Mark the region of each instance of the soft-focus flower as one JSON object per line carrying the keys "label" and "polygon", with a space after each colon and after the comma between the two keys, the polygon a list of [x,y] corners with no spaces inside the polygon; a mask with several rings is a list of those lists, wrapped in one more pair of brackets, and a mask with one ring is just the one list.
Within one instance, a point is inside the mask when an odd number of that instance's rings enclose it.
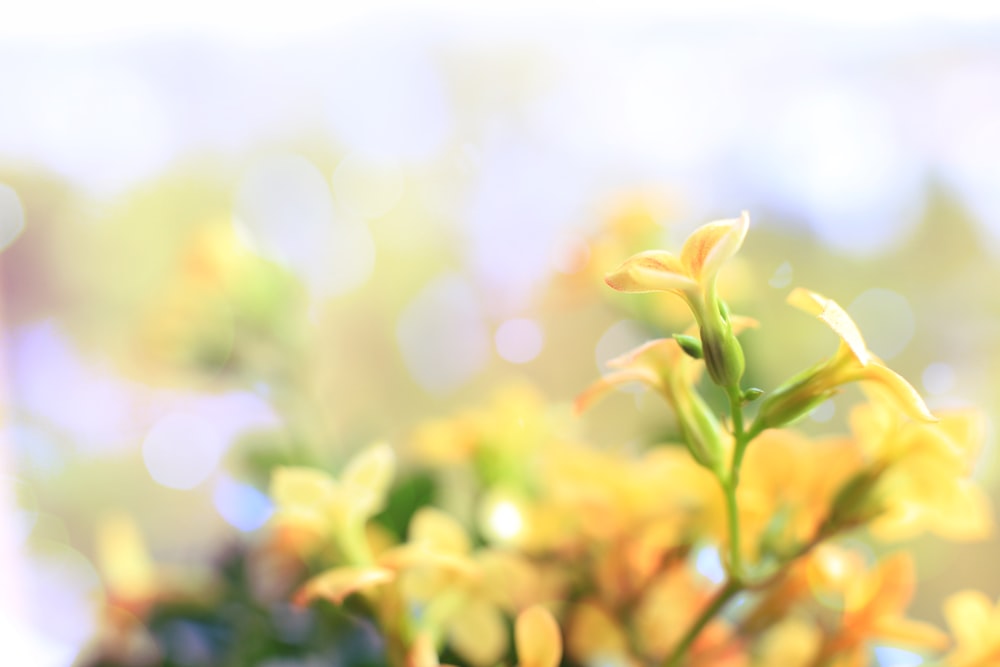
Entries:
{"label": "soft-focus flower", "polygon": [[724,306],[717,294],[716,281],[720,269],[741,247],[749,226],[749,215],[745,212],[737,219],[717,221],[704,225],[693,232],[685,242],[679,256],[666,251],[647,251],[633,256],[605,278],[608,285],[617,290],[627,292],[665,291],[677,294],[687,302],[699,326],[706,366],[714,382],[726,388],[737,388],[745,367],[742,349],[735,337]]}
{"label": "soft-focus flower", "polygon": [[[616,370],[594,383],[578,396],[574,408],[580,413],[614,388],[630,382],[641,382],[659,392],[673,409],[686,444],[696,460],[705,467],[718,471],[726,457],[728,443],[724,440],[721,427],[713,412],[693,386],[703,367],[686,353],[675,338],[653,340],[606,363]],[[734,332],[757,325],[751,318],[732,317]]]}
{"label": "soft-focus flower", "polygon": [[986,594],[975,590],[964,590],[949,596],[944,605],[945,618],[956,644],[952,652],[945,658],[945,664],[949,667],[992,667],[1000,663],[1000,604],[995,605]]}
{"label": "soft-focus flower", "polygon": [[773,430],[762,433],[748,450],[742,466],[737,497],[743,535],[742,545],[746,556],[751,560],[770,555],[782,560],[815,537],[827,515],[830,505],[838,490],[863,462],[857,444],[846,438],[809,439],[803,434],[790,430]]}
{"label": "soft-focus flower", "polygon": [[976,409],[957,409],[940,412],[940,421],[933,423],[905,421],[876,394],[870,403],[856,407],[851,413],[851,425],[863,454],[879,472],[872,488],[870,501],[880,512],[871,525],[873,534],[884,539],[905,539],[930,531],[948,539],[959,540],[985,539],[992,532],[992,520],[989,502],[985,494],[971,478],[971,471],[986,438],[985,416]]}
{"label": "soft-focus flower", "polygon": [[[712,591],[706,587],[682,564],[663,572],[651,583],[638,602],[632,617],[636,645],[645,657],[659,662],[667,657],[698,617],[701,612],[711,601]],[[708,625],[691,647],[687,664],[694,665],[717,665],[721,667],[733,667],[746,664],[746,657],[736,642],[730,642],[732,634],[727,623],[716,616]]]}
{"label": "soft-focus flower", "polygon": [[927,623],[907,618],[904,612],[913,595],[916,581],[913,561],[908,553],[902,552],[887,557],[880,561],[875,568],[845,576],[841,571],[838,580],[844,583],[843,594],[844,609],[839,628],[825,639],[821,652],[826,661],[814,664],[828,664],[834,657],[839,661],[835,664],[854,667],[867,664],[867,642],[878,641],[931,650],[942,650],[949,645],[948,637],[939,629]]}
{"label": "soft-focus flower", "polygon": [[576,400],[576,410],[581,411],[616,386],[635,381],[649,385],[663,395],[674,411],[685,442],[694,457],[701,465],[714,470],[720,470],[724,459],[724,446],[721,428],[713,412],[693,387],[692,378],[696,371],[696,364],[685,354],[675,339],[658,339],[648,343],[627,354],[609,361],[608,365],[619,370],[603,377],[582,393]]}
{"label": "soft-focus flower", "polygon": [[550,612],[542,606],[534,605],[522,611],[515,620],[515,644],[520,667],[558,667],[562,656],[562,640],[559,625]]}
{"label": "soft-focus flower", "polygon": [[568,653],[575,662],[582,664],[605,664],[620,667],[637,667],[642,663],[631,653],[628,637],[620,619],[597,600],[593,599],[585,599],[574,604],[565,621],[567,642],[566,647]]}
{"label": "soft-focus flower", "polygon": [[332,537],[342,551],[341,556],[348,564],[365,565],[370,561],[364,530],[365,521],[382,510],[395,469],[395,455],[387,444],[377,444],[361,452],[349,461],[337,480],[323,471],[305,467],[285,467],[275,470],[271,483],[270,494],[275,504],[275,512],[272,520],[278,529],[305,536],[299,541],[307,552],[321,545],[327,537]]}
{"label": "soft-focus flower", "polygon": [[421,609],[415,622],[433,637],[446,637],[451,647],[472,665],[483,666],[496,664],[508,650],[508,643],[505,614],[513,615],[533,602],[539,589],[536,572],[529,563],[514,553],[485,549],[474,552],[464,527],[442,511],[426,507],[419,510],[412,519],[407,544],[388,550],[379,557],[379,564],[400,570],[399,581],[401,594],[412,608]]}
{"label": "soft-focus flower", "polygon": [[831,328],[842,339],[834,356],[801,373],[774,391],[763,403],[755,427],[759,430],[783,426],[793,422],[833,395],[842,384],[858,381],[876,383],[883,387],[905,413],[917,420],[931,422],[936,420],[914,388],[904,379],[886,366],[868,349],[860,332],[851,318],[837,303],[818,294],[798,287],[788,297],[789,303],[817,317]]}

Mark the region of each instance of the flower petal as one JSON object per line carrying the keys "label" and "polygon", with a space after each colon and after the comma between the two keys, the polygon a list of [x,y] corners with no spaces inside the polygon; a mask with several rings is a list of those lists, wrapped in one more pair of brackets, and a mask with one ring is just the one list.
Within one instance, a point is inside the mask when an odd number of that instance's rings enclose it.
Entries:
{"label": "flower petal", "polygon": [[664,369],[677,362],[684,354],[677,341],[671,338],[663,338],[649,341],[634,349],[607,362],[608,367],[622,369],[642,367],[652,369]]}
{"label": "flower petal", "polygon": [[924,622],[899,616],[885,616],[879,618],[874,624],[871,634],[884,641],[939,651],[948,648],[951,643],[947,634],[929,623]]}
{"label": "flower petal", "polygon": [[919,394],[906,380],[873,357],[872,362],[863,369],[863,379],[878,382],[892,399],[907,415],[916,420],[926,422],[937,422],[938,418],[931,413]]}
{"label": "flower petal", "polygon": [[577,396],[574,402],[575,413],[580,414],[609,393],[613,388],[632,382],[640,382],[654,387],[658,385],[658,377],[648,369],[634,368],[611,373],[604,376],[592,384]]}
{"label": "flower petal", "polygon": [[304,605],[317,598],[323,598],[339,604],[348,596],[356,592],[384,583],[391,581],[395,578],[395,573],[390,570],[378,567],[339,567],[324,572],[308,581],[296,594],[294,598],[295,604]]}
{"label": "flower petal", "polygon": [[516,619],[515,628],[515,643],[520,667],[558,667],[562,654],[562,639],[558,624],[550,612],[544,607],[536,605],[521,612]]}
{"label": "flower petal", "polygon": [[384,443],[379,443],[364,450],[350,460],[340,477],[345,493],[345,501],[360,517],[368,518],[381,510],[394,475],[395,463],[395,456],[391,447]]}
{"label": "flower petal", "polygon": [[814,292],[801,288],[797,288],[790,293],[787,299],[788,303],[808,313],[817,317],[825,323],[840,337],[863,367],[868,365],[872,358],[858,327],[849,315],[834,301]]}
{"label": "flower petal", "polygon": [[686,271],[680,259],[667,251],[653,250],[636,254],[628,259],[614,271],[605,276],[606,283],[615,290],[626,292],[675,291],[686,292],[698,289],[697,281]]}
{"label": "flower petal", "polygon": [[987,595],[977,590],[964,590],[949,596],[945,601],[943,610],[946,621],[960,646],[976,646],[983,642],[985,638],[990,636],[990,620],[993,613],[993,603]]}
{"label": "flower petal", "polygon": [[471,599],[460,611],[452,622],[449,634],[449,640],[455,651],[475,667],[485,667],[496,665],[508,650],[508,631],[502,615],[497,607],[481,599]]}
{"label": "flower petal", "polygon": [[337,483],[327,473],[313,468],[303,467],[280,467],[275,470],[272,476],[269,494],[274,501],[279,510],[305,510],[322,512],[337,493]]}
{"label": "flower petal", "polygon": [[702,226],[693,232],[684,243],[681,254],[681,262],[687,273],[699,283],[703,283],[714,278],[726,261],[736,254],[742,245],[749,226],[749,214],[744,211],[739,218],[716,221]]}
{"label": "flower petal", "polygon": [[410,544],[423,546],[433,551],[459,556],[465,556],[470,552],[471,548],[465,529],[453,518],[441,510],[431,507],[423,507],[416,512],[411,520],[409,530]]}

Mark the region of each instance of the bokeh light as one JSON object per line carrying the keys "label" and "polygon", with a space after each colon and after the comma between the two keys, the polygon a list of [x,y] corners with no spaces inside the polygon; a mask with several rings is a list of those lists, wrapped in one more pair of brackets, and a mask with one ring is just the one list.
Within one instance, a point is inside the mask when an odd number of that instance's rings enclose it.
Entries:
{"label": "bokeh light", "polygon": [[488,359],[489,341],[487,330],[476,295],[466,281],[456,274],[446,274],[436,278],[415,296],[400,315],[397,330],[397,337],[404,361],[413,377],[422,387],[432,392],[448,392],[460,386],[482,369]]}
{"label": "bokeh light", "polygon": [[501,323],[496,332],[495,341],[498,354],[507,361],[518,364],[526,363],[536,358],[542,350],[544,339],[544,335],[540,326],[534,320],[523,318],[515,318]]}

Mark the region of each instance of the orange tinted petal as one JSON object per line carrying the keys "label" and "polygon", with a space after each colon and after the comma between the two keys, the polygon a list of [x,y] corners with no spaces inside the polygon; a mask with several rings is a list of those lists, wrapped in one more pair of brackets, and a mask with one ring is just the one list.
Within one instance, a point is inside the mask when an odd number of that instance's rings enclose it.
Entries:
{"label": "orange tinted petal", "polygon": [[641,382],[656,387],[659,383],[654,373],[644,369],[629,369],[608,374],[592,384],[577,396],[574,402],[574,409],[578,414],[583,412],[610,392],[614,388],[632,382]]}
{"label": "orange tinted petal", "polygon": [[939,651],[947,648],[951,643],[947,634],[931,624],[899,616],[892,616],[879,618],[872,629],[872,635],[882,640]]}
{"label": "orange tinted petal", "polygon": [[518,615],[515,626],[515,640],[520,667],[558,667],[562,654],[562,640],[558,623],[547,609],[538,604],[525,610]]}
{"label": "orange tinted petal", "polygon": [[339,567],[327,571],[309,580],[295,595],[295,603],[301,605],[307,604],[317,598],[323,598],[339,604],[348,596],[354,593],[374,586],[392,581],[395,576],[391,570],[375,567]]}
{"label": "orange tinted petal", "polygon": [[618,291],[631,292],[670,291],[679,291],[683,292],[697,289],[697,283],[677,257],[667,251],[653,250],[636,254],[628,259],[614,271],[604,277],[607,284]]}
{"label": "orange tinted petal", "polygon": [[702,226],[693,232],[684,243],[681,254],[681,262],[689,275],[699,282],[709,280],[717,274],[723,264],[737,252],[742,245],[749,226],[749,215],[744,211],[739,218],[716,221]]}

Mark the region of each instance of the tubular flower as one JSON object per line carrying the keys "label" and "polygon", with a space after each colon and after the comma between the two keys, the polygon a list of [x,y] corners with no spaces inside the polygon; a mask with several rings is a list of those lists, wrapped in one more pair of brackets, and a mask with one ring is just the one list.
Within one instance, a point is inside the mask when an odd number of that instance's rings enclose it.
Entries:
{"label": "tubular flower", "polygon": [[724,307],[717,294],[716,279],[721,268],[741,247],[749,226],[749,215],[744,211],[739,218],[708,223],[694,231],[685,242],[679,256],[660,250],[643,252],[633,256],[606,277],[607,284],[616,290],[627,292],[665,291],[677,294],[687,302],[699,326],[706,366],[714,382],[724,387],[737,387],[745,367],[743,352],[734,334]]}
{"label": "tubular flower", "polygon": [[[578,412],[583,411],[613,388],[634,381],[646,384],[661,394],[674,410],[685,441],[693,457],[703,466],[715,470],[722,462],[725,445],[720,436],[721,428],[713,412],[694,388],[701,369],[675,339],[656,339],[606,363],[617,370],[594,383],[577,397],[575,407]],[[733,329],[737,333],[743,329],[757,324],[753,319],[741,317],[732,317]]]}
{"label": "tubular flower", "polygon": [[721,428],[714,414],[694,388],[693,381],[698,369],[674,339],[658,339],[647,343],[632,351],[607,363],[618,370],[602,378],[585,390],[576,400],[576,410],[581,411],[615,387],[633,381],[639,381],[658,391],[673,408],[686,445],[695,459],[703,466],[715,470],[722,464],[724,447],[721,437]]}
{"label": "tubular flower", "polygon": [[790,304],[815,316],[829,326],[841,339],[837,352],[830,358],[802,372],[774,391],[762,404],[756,428],[761,430],[790,424],[836,393],[839,386],[856,381],[873,382],[882,386],[892,398],[894,403],[913,419],[928,422],[937,421],[915,389],[903,378],[883,364],[867,347],[857,326],[847,313],[835,302],[809,290],[797,288],[787,297]]}

